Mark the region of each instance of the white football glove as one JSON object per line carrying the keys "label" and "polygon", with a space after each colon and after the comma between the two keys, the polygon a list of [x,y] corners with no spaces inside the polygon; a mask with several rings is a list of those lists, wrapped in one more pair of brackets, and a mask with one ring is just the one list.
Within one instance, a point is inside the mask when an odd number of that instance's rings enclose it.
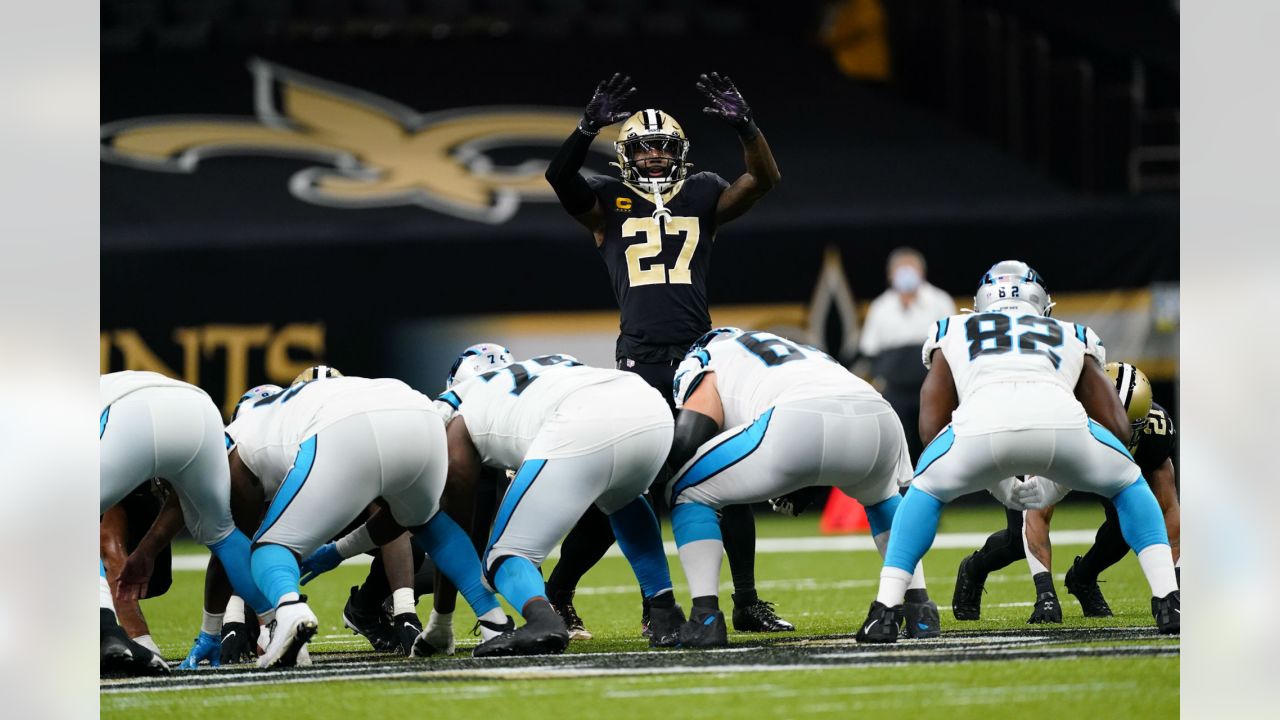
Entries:
{"label": "white football glove", "polygon": [[456,643],[452,623],[453,613],[438,614],[433,608],[425,628],[415,642],[412,652],[412,656],[419,657],[440,653],[447,655],[454,655]]}
{"label": "white football glove", "polygon": [[1057,505],[1071,490],[1045,477],[1032,475],[1026,477],[1025,481],[1014,487],[1015,497],[1028,509],[1044,509]]}

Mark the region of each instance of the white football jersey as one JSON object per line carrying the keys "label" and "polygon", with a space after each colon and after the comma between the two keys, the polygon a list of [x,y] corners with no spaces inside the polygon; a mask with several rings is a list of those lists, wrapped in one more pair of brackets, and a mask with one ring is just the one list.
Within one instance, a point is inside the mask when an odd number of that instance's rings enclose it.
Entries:
{"label": "white football jersey", "polygon": [[206,395],[205,391],[198,387],[166,376],[159,373],[147,371],[121,371],[100,376],[101,411],[105,409],[124,396],[141,389],[153,387],[179,387],[196,391]]}
{"label": "white football jersey", "polygon": [[1086,326],[1026,312],[1008,311],[955,315],[938,321],[921,349],[925,366],[931,368],[934,350],[941,350],[952,372],[960,404],[952,419],[957,434],[1052,427],[1072,427],[1085,423],[1086,413],[1073,394],[1087,357],[1094,357],[1099,364],[1105,363],[1105,351],[1098,336]]}
{"label": "white football jersey", "polygon": [[486,372],[457,384],[437,398],[437,404],[463,416],[469,433],[485,465],[515,470],[522,463],[534,438],[568,395],[581,388],[635,375],[620,370],[589,367],[566,355],[547,355],[513,363],[497,370]]}
{"label": "white football jersey", "polygon": [[772,333],[750,331],[717,334],[705,347],[691,350],[677,370],[674,392],[677,407],[681,407],[707,372],[716,372],[716,385],[724,411],[726,428],[752,421],[769,408],[785,402],[818,398],[861,398],[881,400],[881,396],[870,384],[854,375],[828,355],[815,348],[800,345]]}
{"label": "white football jersey", "polygon": [[234,445],[245,464],[262,482],[269,498],[290,470],[302,442],[337,422],[360,413],[382,410],[424,410],[441,414],[430,399],[397,379],[371,379],[355,377],[321,378],[297,384],[272,395],[243,404],[236,419],[225,429],[230,447]]}

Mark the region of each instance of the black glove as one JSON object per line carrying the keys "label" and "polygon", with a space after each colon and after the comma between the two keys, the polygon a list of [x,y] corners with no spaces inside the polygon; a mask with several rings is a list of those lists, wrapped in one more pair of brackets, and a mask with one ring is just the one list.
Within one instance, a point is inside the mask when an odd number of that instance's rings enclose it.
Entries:
{"label": "black glove", "polygon": [[781,514],[793,517],[797,517],[818,499],[818,494],[823,491],[830,493],[826,486],[820,487],[805,487],[769,501],[772,510]]}
{"label": "black glove", "polygon": [[257,642],[259,627],[256,617],[245,619],[253,622],[232,622],[223,624],[221,636],[221,650],[220,661],[224,665],[253,661],[257,659]]}
{"label": "black glove", "polygon": [[743,137],[749,139],[759,133],[752,118],[752,111],[730,78],[713,73],[700,75],[699,80],[696,85],[699,91],[703,93],[710,105],[703,108],[703,112],[719,118],[734,127]]}
{"label": "black glove", "polygon": [[637,89],[631,85],[631,78],[616,72],[609,80],[600,82],[586,108],[579,129],[588,134],[596,134],[602,128],[627,119],[632,113],[624,109],[623,105]]}

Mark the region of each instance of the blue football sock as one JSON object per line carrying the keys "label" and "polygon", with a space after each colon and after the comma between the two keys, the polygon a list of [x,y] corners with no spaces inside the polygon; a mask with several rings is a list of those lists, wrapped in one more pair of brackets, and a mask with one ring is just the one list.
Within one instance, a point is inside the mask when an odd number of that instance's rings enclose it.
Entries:
{"label": "blue football sock", "polygon": [[1117,513],[1123,537],[1135,553],[1139,553],[1147,547],[1156,544],[1169,544],[1167,532],[1162,511],[1147,482],[1143,477],[1111,498]]}
{"label": "blue football sock", "polygon": [[649,503],[642,497],[638,497],[625,507],[609,516],[609,520],[620,548],[630,564],[645,597],[650,598],[662,591],[672,588],[672,583],[663,545],[659,523]]}
{"label": "blue football sock", "polygon": [[902,501],[902,496],[895,494],[889,498],[879,503],[865,508],[870,527],[872,538],[876,537],[886,531],[890,531],[893,519]]}
{"label": "blue football sock", "polygon": [[494,577],[494,583],[498,590],[516,610],[523,615],[524,609],[528,602],[537,597],[546,597],[544,581],[539,571],[529,559],[519,556],[507,556],[502,558]]}
{"label": "blue football sock", "polygon": [[234,529],[227,537],[209,546],[209,548],[221,563],[236,593],[257,612],[261,613],[271,609],[274,605],[270,603],[257,584],[251,568],[251,548],[249,539],[238,529]]}
{"label": "blue football sock", "polygon": [[901,501],[893,517],[884,565],[896,568],[909,574],[914,572],[915,568],[934,540],[944,503],[912,486]]}
{"label": "blue football sock", "polygon": [[286,593],[298,593],[300,572],[297,560],[292,551],[282,546],[274,544],[264,544],[253,550],[251,558],[251,571],[253,581],[266,597],[266,609],[275,608]]}
{"label": "blue football sock", "polygon": [[421,548],[429,555],[436,566],[459,590],[478,618],[499,606],[496,597],[483,586],[482,568],[478,557],[469,537],[445,512],[437,512],[427,523],[413,532],[413,537]]}

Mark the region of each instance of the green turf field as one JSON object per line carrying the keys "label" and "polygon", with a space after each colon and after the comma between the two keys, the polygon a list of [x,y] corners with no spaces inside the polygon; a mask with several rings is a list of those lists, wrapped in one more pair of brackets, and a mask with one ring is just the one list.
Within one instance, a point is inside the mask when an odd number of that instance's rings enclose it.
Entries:
{"label": "green turf field", "polygon": [[[658,717],[846,717],[850,711],[903,711],[906,717],[985,718],[1023,717],[1173,717],[1178,713],[1178,641],[1153,634],[1147,586],[1132,556],[1104,575],[1102,588],[1117,617],[1086,621],[1062,585],[1061,575],[1086,545],[1057,545],[1054,564],[1066,622],[1061,626],[1026,626],[1034,594],[1024,562],[989,577],[981,622],[956,623],[949,610],[956,565],[971,549],[934,548],[924,560],[932,597],[942,606],[943,638],[886,646],[857,646],[850,636],[874,596],[880,563],[875,551],[760,552],[757,562],[757,588],[799,632],[768,636],[730,633],[731,649],[719,651],[650,650],[639,636],[639,595],[624,559],[609,556],[583,579],[575,605],[597,639],[572,643],[566,656],[542,660],[470,660],[472,618],[461,601],[455,619],[460,651],[454,658],[410,659],[372,653],[366,641],[342,628],[341,611],[350,587],[362,581],[368,568],[343,566],[304,587],[322,625],[311,645],[314,667],[266,674],[242,666],[178,674],[164,681],[103,681],[102,717],[190,718],[231,716],[249,706],[260,720],[303,717],[390,718],[438,714],[445,717]],[[199,628],[202,572],[175,571],[174,587],[164,597],[142,601],[153,635],[169,658],[181,659]],[[1003,526],[1003,512],[993,506],[947,510],[940,533],[985,533]],[[817,517],[794,519],[760,515],[758,537],[766,539],[817,537]],[[1098,505],[1060,507],[1054,522],[1054,531],[1094,529],[1103,517]],[[687,606],[687,592],[676,558],[670,557],[678,598]],[[728,567],[724,569],[721,601],[730,608]],[[422,599],[418,612],[425,620],[430,598]],[[182,547],[179,552],[205,552],[199,547]]]}

